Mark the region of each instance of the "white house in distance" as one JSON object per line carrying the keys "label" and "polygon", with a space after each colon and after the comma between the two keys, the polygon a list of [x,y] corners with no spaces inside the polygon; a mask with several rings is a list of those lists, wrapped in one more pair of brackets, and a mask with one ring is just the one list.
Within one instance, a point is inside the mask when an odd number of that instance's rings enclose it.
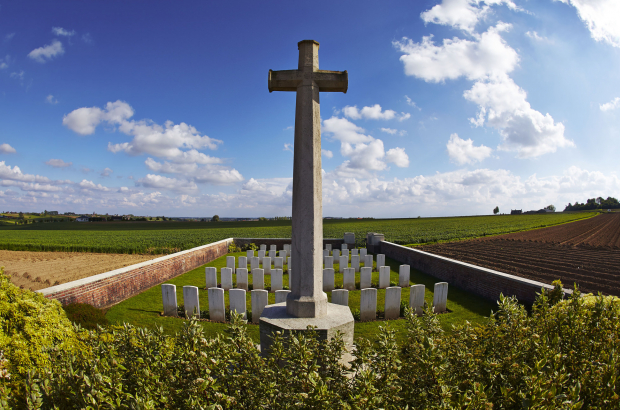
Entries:
{"label": "white house in distance", "polygon": [[87,216],[82,215],[78,217],[77,217],[75,221],[78,222],[89,222],[90,220],[91,219]]}

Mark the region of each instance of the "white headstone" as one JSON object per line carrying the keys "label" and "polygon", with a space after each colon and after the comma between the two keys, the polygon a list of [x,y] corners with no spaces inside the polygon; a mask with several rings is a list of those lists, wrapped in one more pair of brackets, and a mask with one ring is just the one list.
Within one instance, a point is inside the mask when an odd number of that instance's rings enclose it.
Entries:
{"label": "white headstone", "polygon": [[345,306],[348,306],[348,290],[344,289],[336,289],[331,292],[331,294],[332,298],[331,303]]}
{"label": "white headstone", "polygon": [[333,257],[331,256],[327,256],[325,257],[324,258],[324,262],[325,268],[333,268]]}
{"label": "white headstone", "polygon": [[248,290],[248,269],[246,268],[239,268],[237,269],[236,278],[236,287],[240,289],[242,289],[246,291]]}
{"label": "white headstone", "polygon": [[364,265],[366,267],[373,268],[373,255],[371,254],[365,256]]}
{"label": "white headstone", "polygon": [[409,286],[410,278],[410,265],[400,265],[399,270],[399,285],[403,288]]}
{"label": "white headstone", "polygon": [[332,251],[332,245],[330,244],[326,244],[325,247],[326,250],[331,251]]}
{"label": "white headstone", "polygon": [[268,302],[268,292],[265,290],[252,290],[251,293],[252,317],[252,323],[259,323],[260,316],[261,316],[264,309]]}
{"label": "white headstone", "polygon": [[264,289],[264,273],[263,269],[254,269],[252,270],[253,280],[253,289],[256,290],[260,290]]}
{"label": "white headstone", "polygon": [[284,244],[283,246],[283,250],[288,251],[290,250],[290,244]]}
{"label": "white headstone", "polygon": [[273,258],[274,257],[276,256],[277,250],[277,245],[272,245],[274,244],[270,245],[269,256]]}
{"label": "white headstone", "polygon": [[287,266],[290,271],[291,266],[292,268],[291,262],[291,258],[290,256],[286,259],[287,261]]}
{"label": "white headstone", "polygon": [[206,288],[217,287],[217,269],[214,267],[205,267],[205,272]]}
{"label": "white headstone", "polygon": [[343,251],[342,249],[342,256],[345,256],[347,259],[348,262],[349,258],[349,251],[348,249],[344,249]]}
{"label": "white headstone", "polygon": [[198,288],[195,286],[183,286],[184,306],[186,319],[194,316],[200,319],[200,306],[198,294]]}
{"label": "white headstone", "polygon": [[351,258],[351,267],[355,269],[356,272],[359,272],[360,267],[359,260],[359,256],[357,255],[352,255]]}
{"label": "white headstone", "polygon": [[253,257],[251,258],[250,259],[250,271],[254,270],[259,268],[259,258],[257,257]]}
{"label": "white headstone", "polygon": [[271,258],[269,257],[264,257],[262,260],[264,273],[267,274],[271,274]]}
{"label": "white headstone", "polygon": [[230,268],[221,268],[221,288],[224,290],[228,290],[233,288],[232,269]]}
{"label": "white headstone", "polygon": [[243,319],[247,319],[246,289],[231,289],[229,292],[229,296],[230,310],[238,313],[242,315]]}
{"label": "white headstone", "polygon": [[343,288],[347,290],[352,290],[352,291],[356,289],[355,284],[355,269],[353,268],[345,268],[343,274]]}
{"label": "white headstone", "polygon": [[326,249],[324,250],[323,251],[323,256],[324,258],[328,256],[330,256],[330,251]]}
{"label": "white headstone", "polygon": [[242,256],[238,258],[238,268],[243,268],[247,269],[247,258],[246,256]]}
{"label": "white headstone", "polygon": [[362,269],[361,267],[360,280],[360,289],[370,288],[372,285],[372,268],[368,267],[363,267]]}
{"label": "white headstone", "polygon": [[361,250],[360,248],[360,254],[361,258],[365,257],[367,254],[367,250],[366,248],[362,248]]}
{"label": "white headstone", "polygon": [[283,273],[282,269],[274,269],[271,273],[271,292],[275,292],[279,290],[282,290],[283,286]]}
{"label": "white headstone", "polygon": [[281,257],[275,257],[274,260],[274,269],[283,269],[283,258]]}
{"label": "white headstone", "polygon": [[279,256],[283,258],[284,263],[287,263],[287,257],[289,254],[289,252],[285,250],[279,252]]}
{"label": "white headstone", "polygon": [[[209,314],[210,320],[218,322],[225,322],[226,320],[225,316],[224,293],[224,289],[220,288],[213,288],[208,288]],[[230,269],[228,268],[221,268],[224,269]]]}
{"label": "white headstone", "polygon": [[331,292],[335,287],[335,278],[334,269],[332,268],[326,268],[328,269],[323,269],[323,291],[326,292]]}
{"label": "white headstone", "polygon": [[339,272],[342,273],[343,273],[345,268],[348,268],[348,258],[345,256],[340,256],[339,259]]}
{"label": "white headstone", "polygon": [[358,255],[358,249],[356,248],[352,249],[351,250],[351,255],[354,256]]}
{"label": "white headstone", "polygon": [[227,256],[226,259],[226,266],[229,268],[231,268],[233,274],[235,271],[235,257],[233,256]]}
{"label": "white headstone", "polygon": [[384,314],[385,320],[397,319],[400,315],[401,288],[402,287],[388,287],[386,290],[385,297]]}
{"label": "white headstone", "polygon": [[247,250],[246,253],[246,257],[249,259],[255,256],[254,254],[254,250]]}
{"label": "white headstone", "polygon": [[285,303],[288,293],[290,293],[290,290],[278,290],[276,291],[275,292],[275,302],[276,304],[281,303]]}
{"label": "white headstone", "polygon": [[361,289],[360,311],[361,321],[376,320],[377,300],[377,289],[372,288]]}
{"label": "white headstone", "polygon": [[163,310],[165,316],[178,316],[177,307],[177,301],[176,286],[172,284],[162,284],[162,288]]}
{"label": "white headstone", "polygon": [[339,260],[340,254],[340,250],[338,249],[333,249],[332,252],[332,254],[334,258],[334,260]]}
{"label": "white headstone", "polygon": [[390,270],[389,266],[382,266],[378,269],[380,269],[379,276],[379,288],[386,288],[390,286]]}
{"label": "white headstone", "polygon": [[344,242],[341,246],[341,250],[345,250],[348,249],[347,244],[344,244]]}
{"label": "white headstone", "polygon": [[439,282],[434,285],[434,291],[433,304],[435,313],[440,313],[445,312],[447,308],[447,304],[448,284],[447,282]]}
{"label": "white headstone", "polygon": [[266,252],[267,251],[262,249],[258,251],[258,257],[262,264],[262,260],[265,256]]}
{"label": "white headstone", "polygon": [[385,255],[383,254],[377,254],[377,270],[379,270],[381,266],[385,266]]}
{"label": "white headstone", "polygon": [[419,316],[423,314],[424,301],[425,289],[425,285],[420,284],[410,286],[410,293],[409,304],[411,309],[415,309],[415,314]]}
{"label": "white headstone", "polygon": [[262,251],[266,251],[266,244],[261,244],[260,246],[260,250]]}

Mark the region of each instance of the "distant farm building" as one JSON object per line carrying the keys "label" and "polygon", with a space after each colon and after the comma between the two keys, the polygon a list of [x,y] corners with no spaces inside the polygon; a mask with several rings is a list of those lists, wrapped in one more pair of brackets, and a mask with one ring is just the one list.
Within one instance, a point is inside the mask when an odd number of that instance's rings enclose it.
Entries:
{"label": "distant farm building", "polygon": [[74,220],[77,222],[89,222],[90,220],[91,219],[87,216],[85,216],[83,215],[78,217]]}
{"label": "distant farm building", "polygon": [[511,215],[517,215],[522,214],[522,209],[518,209],[520,210],[511,210]]}

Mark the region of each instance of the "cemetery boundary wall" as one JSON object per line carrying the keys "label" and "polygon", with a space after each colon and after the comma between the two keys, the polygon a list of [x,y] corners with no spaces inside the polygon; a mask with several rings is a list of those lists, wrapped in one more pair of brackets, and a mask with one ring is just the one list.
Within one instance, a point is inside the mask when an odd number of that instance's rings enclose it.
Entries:
{"label": "cemetery boundary wall", "polygon": [[129,266],[67,283],[43,289],[38,291],[46,297],[60,301],[63,306],[72,303],[86,303],[98,308],[106,308],[140,293],[145,290],[214,260],[223,255],[227,254],[229,244],[233,242],[233,237],[223,240]]}
{"label": "cemetery boundary wall", "polygon": [[[379,243],[380,252],[390,258],[400,262],[429,275],[446,282],[450,285],[472,293],[494,302],[498,301],[500,294],[507,296],[516,296],[520,303],[532,304],[535,300],[536,293],[540,293],[541,288],[552,290],[553,286],[543,283],[451,259],[385,241]],[[570,294],[571,290],[565,289],[565,293]]]}
{"label": "cemetery boundary wall", "polygon": [[[234,242],[236,246],[241,247],[248,245],[252,243],[260,247],[261,244],[267,245],[267,250],[269,250],[270,245],[276,245],[278,250],[284,250],[284,244],[291,244],[291,238],[234,238]],[[334,249],[340,249],[342,244],[344,243],[344,238],[324,238],[323,241],[324,245],[331,244]]]}

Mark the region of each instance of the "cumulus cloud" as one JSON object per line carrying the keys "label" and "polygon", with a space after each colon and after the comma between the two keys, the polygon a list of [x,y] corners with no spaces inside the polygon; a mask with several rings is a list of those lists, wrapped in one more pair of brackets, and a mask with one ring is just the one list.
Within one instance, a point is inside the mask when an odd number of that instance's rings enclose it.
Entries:
{"label": "cumulus cloud", "polygon": [[51,159],[45,162],[45,164],[55,168],[64,168],[72,166],[72,162],[65,162],[61,159]]}
{"label": "cumulus cloud", "polygon": [[75,30],[69,31],[61,27],[53,27],[52,29],[52,33],[58,36],[61,36],[70,37],[76,34]]}
{"label": "cumulus cloud", "polygon": [[332,134],[333,138],[342,142],[352,144],[364,143],[374,141],[371,136],[363,134],[365,130],[346,119],[333,116],[329,119],[323,121],[322,132]]}
{"label": "cumulus cloud", "polygon": [[111,169],[107,167],[99,174],[103,177],[109,177],[114,171]]}
{"label": "cumulus cloud", "polygon": [[398,167],[404,168],[409,166],[409,156],[405,153],[405,149],[397,147],[391,149],[387,151],[386,156],[386,161],[394,164]]}
{"label": "cumulus cloud", "polygon": [[46,97],[46,102],[53,105],[58,104],[58,100],[52,95],[51,94]]}
{"label": "cumulus cloud", "polygon": [[605,42],[615,47],[620,48],[620,24],[617,23],[620,18],[620,3],[616,0],[555,0],[571,5],[576,8],[578,15],[588,28],[593,39],[598,42]]}
{"label": "cumulus cloud", "polygon": [[401,113],[399,116],[394,110],[383,110],[379,104],[376,104],[372,106],[364,106],[361,110],[356,107],[358,106],[345,106],[342,111],[345,116],[355,120],[365,118],[363,119],[386,120],[397,119],[400,121],[410,118],[410,114],[406,113]]}
{"label": "cumulus cloud", "polygon": [[29,182],[48,183],[51,182],[49,178],[43,176],[27,174],[22,173],[22,172],[18,166],[14,166],[6,165],[5,161],[0,161],[0,179],[12,180],[16,181]]}
{"label": "cumulus cloud", "polygon": [[483,145],[478,146],[474,146],[471,139],[464,140],[458,137],[459,136],[455,133],[450,136],[447,146],[448,155],[452,161],[460,165],[468,164],[472,164],[476,162],[480,162],[491,155],[492,149]]}
{"label": "cumulus cloud", "polygon": [[464,92],[464,97],[468,100],[478,104],[480,108],[478,119],[470,119],[475,125],[480,126],[486,118],[487,123],[497,129],[502,137],[503,143],[499,146],[499,150],[516,151],[520,158],[536,157],[548,153],[556,152],[557,148],[574,146],[573,142],[564,137],[564,124],[555,122],[549,114],[545,115],[531,108],[526,99],[526,92],[514,83],[511,78],[504,76],[484,81],[477,81],[471,89]]}
{"label": "cumulus cloud", "polygon": [[16,150],[10,145],[6,143],[2,143],[4,144],[0,144],[0,153],[7,154],[16,153]]}
{"label": "cumulus cloud", "polygon": [[332,158],[333,156],[333,152],[329,150],[322,149],[321,151],[322,155],[323,156],[327,158]]}
{"label": "cumulus cloud", "polygon": [[461,39],[457,38],[449,39],[444,39],[442,45],[438,46],[434,43],[432,35],[424,36],[421,43],[416,43],[405,37],[400,41],[393,41],[394,47],[404,54],[400,58],[404,65],[405,75],[414,76],[428,82],[442,82],[448,79],[454,80],[460,77],[465,77],[471,80],[476,80],[491,76],[501,75],[513,71],[519,60],[518,54],[502,39],[500,32],[505,31],[511,28],[510,24],[500,23],[491,28],[474,40]]}
{"label": "cumulus cloud", "polygon": [[40,63],[44,63],[52,59],[57,56],[64,54],[64,49],[62,43],[58,40],[53,40],[50,44],[42,47],[37,48],[31,51],[28,55],[28,57]]}
{"label": "cumulus cloud", "polygon": [[610,102],[602,104],[599,105],[600,109],[600,110],[604,112],[613,110],[620,107],[620,97],[613,98]]}
{"label": "cumulus cloud", "polygon": [[106,187],[101,184],[96,184],[93,182],[85,179],[78,183],[77,186],[85,190],[106,191],[109,191],[110,189]]}
{"label": "cumulus cloud", "polygon": [[173,163],[165,161],[160,163],[148,157],[144,164],[152,171],[170,174],[179,174],[189,178],[198,183],[208,183],[216,185],[227,185],[243,181],[243,176],[235,169],[230,169],[226,167],[211,164],[200,166],[196,163]]}
{"label": "cumulus cloud", "polygon": [[195,192],[198,188],[196,184],[192,181],[183,180],[175,178],[169,178],[164,176],[151,174],[147,174],[146,177],[142,178],[137,181],[137,185],[149,188],[164,189],[179,192]]}
{"label": "cumulus cloud", "polygon": [[535,31],[528,31],[525,33],[527,37],[538,42],[544,42],[551,43],[551,42],[547,37],[541,36]]}
{"label": "cumulus cloud", "polygon": [[369,170],[376,171],[380,171],[385,169],[386,165],[382,158],[385,156],[383,141],[378,139],[374,139],[367,144],[364,143],[352,144],[344,142],[341,145],[341,155],[348,157],[347,166],[348,168]]}
{"label": "cumulus cloud", "polygon": [[495,5],[505,4],[510,8],[514,10],[520,9],[511,1],[507,0],[443,0],[442,3],[436,5],[429,10],[422,12],[420,16],[425,23],[431,23],[451,26],[468,32],[472,32],[477,24],[490,11],[490,6]]}
{"label": "cumulus cloud", "polygon": [[388,128],[381,128],[381,131],[392,135],[396,134],[398,131],[399,130]]}

